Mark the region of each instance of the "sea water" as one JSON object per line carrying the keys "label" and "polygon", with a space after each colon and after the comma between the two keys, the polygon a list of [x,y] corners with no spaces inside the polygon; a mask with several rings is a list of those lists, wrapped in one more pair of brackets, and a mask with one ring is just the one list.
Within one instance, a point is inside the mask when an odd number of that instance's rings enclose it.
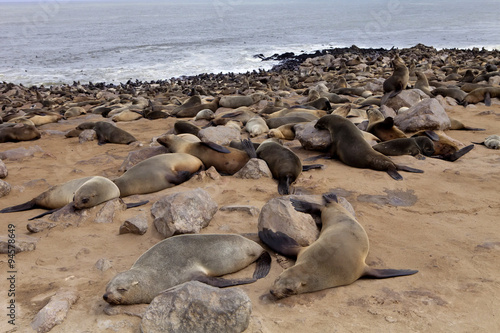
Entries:
{"label": "sea water", "polygon": [[351,46],[381,48],[399,48],[410,47],[420,43],[438,48],[473,48],[500,49],[500,2],[496,0],[411,1],[405,0],[354,0],[348,1],[280,0],[269,1],[241,0],[130,1],[91,1],[48,0],[7,2],[0,0],[0,81],[29,85],[70,83],[74,81],[118,83],[130,80],[160,80],[187,75],[206,73],[244,72],[256,69],[270,69],[277,62],[263,61],[254,55],[269,56],[286,52],[300,53],[329,48]]}

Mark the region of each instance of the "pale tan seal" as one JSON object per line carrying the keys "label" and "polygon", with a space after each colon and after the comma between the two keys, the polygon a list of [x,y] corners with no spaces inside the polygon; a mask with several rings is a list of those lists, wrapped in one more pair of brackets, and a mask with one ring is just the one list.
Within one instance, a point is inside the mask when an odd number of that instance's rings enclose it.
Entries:
{"label": "pale tan seal", "polygon": [[479,88],[475,89],[469,93],[465,96],[464,101],[466,103],[471,103],[475,104],[480,102],[484,102],[486,106],[491,106],[491,98],[496,98],[496,97],[500,98],[500,87],[488,87],[484,88]]}
{"label": "pale tan seal", "polygon": [[416,274],[418,270],[375,269],[367,265],[365,261],[369,251],[369,241],[365,230],[351,214],[338,203],[335,195],[324,195],[325,202],[324,206],[292,199],[292,203],[297,210],[302,212],[320,215],[322,227],[321,232],[317,240],[308,247],[302,247],[292,239],[285,234],[265,229],[258,234],[266,244],[272,243],[274,248],[278,248],[280,252],[286,255],[296,255],[297,259],[295,265],[283,271],[273,284],[269,292],[277,298],[282,298],[298,294],[317,291],[350,284],[362,277],[385,278]]}
{"label": "pale tan seal", "polygon": [[385,171],[394,179],[401,181],[402,177],[396,170],[420,173],[424,172],[418,169],[396,164],[384,155],[374,150],[365,140],[360,130],[352,123],[348,120],[340,116],[334,115],[328,115],[319,119],[315,126],[315,128],[329,131],[333,142],[330,146],[330,156],[336,156],[344,163],[350,166],[361,168],[367,168],[381,171]]}
{"label": "pale tan seal", "polygon": [[269,131],[269,127],[267,126],[266,122],[263,118],[259,116],[255,116],[246,122],[245,127],[246,131],[250,134],[250,137],[255,137],[268,132]]}
{"label": "pale tan seal", "polygon": [[2,209],[0,213],[4,213],[22,211],[39,208],[49,209],[51,210],[61,208],[68,204],[73,202],[75,208],[79,209],[92,207],[109,200],[120,197],[120,192],[117,186],[110,180],[104,177],[98,176],[92,176],[75,179],[59,185],[53,186],[33,199],[25,203],[18,205]]}
{"label": "pale tan seal", "polygon": [[[215,286],[222,287],[254,282],[258,279],[266,276],[270,268],[270,256],[260,245],[242,236],[234,234],[188,234],[170,237],[156,244],[138,258],[129,270],[117,274],[107,285],[106,292],[103,296],[104,300],[111,304],[129,304],[150,303],[157,294],[164,290],[188,281],[197,280]],[[259,259],[253,278],[242,280],[227,280],[215,277],[239,271]]]}
{"label": "pale tan seal", "polygon": [[219,172],[231,175],[238,171],[247,163],[250,158],[247,153],[241,150],[229,147],[223,147],[211,142],[197,142],[195,143],[187,141],[178,136],[172,134],[168,134],[157,139],[157,142],[166,147],[173,153],[187,153],[199,158],[207,169],[213,166]]}
{"label": "pale tan seal", "polygon": [[155,192],[180,184],[189,179],[192,175],[203,167],[203,163],[197,158],[192,155],[183,153],[170,153],[168,154],[162,154],[151,157],[137,164],[128,170],[121,176],[113,180],[120,190],[120,196],[124,197],[135,194],[143,194]]}
{"label": "pale tan seal", "polygon": [[40,139],[41,135],[37,128],[33,125],[12,123],[5,123],[0,125],[0,143],[9,142],[14,142],[34,140]]}

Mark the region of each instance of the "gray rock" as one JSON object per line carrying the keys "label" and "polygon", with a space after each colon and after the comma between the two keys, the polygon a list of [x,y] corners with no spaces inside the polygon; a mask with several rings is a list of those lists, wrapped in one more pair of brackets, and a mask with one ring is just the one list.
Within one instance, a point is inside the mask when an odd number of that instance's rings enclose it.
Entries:
{"label": "gray rock", "polygon": [[55,223],[42,220],[40,220],[38,221],[31,222],[27,224],[27,229],[32,233],[36,233],[41,232],[48,229],[50,230],[58,225]]}
{"label": "gray rock", "polygon": [[2,178],[2,179],[7,177],[8,176],[8,172],[7,168],[2,160],[0,158],[0,178]]}
{"label": "gray rock", "polygon": [[241,141],[241,135],[240,131],[230,127],[222,126],[215,127],[210,127],[202,129],[199,131],[198,135],[202,142],[206,142],[208,141],[216,143],[220,145],[229,145],[230,142],[234,140]]}
{"label": "gray rock", "polygon": [[498,76],[493,76],[489,78],[488,83],[493,86],[496,86],[500,85],[500,75],[496,75]]}
{"label": "gray rock", "polygon": [[394,97],[389,99],[386,103],[386,105],[394,110],[398,110],[402,107],[411,107],[417,104],[421,101],[425,99],[430,99],[427,95],[419,89],[410,89],[408,90],[404,90],[400,93]]}
{"label": "gray rock", "polygon": [[258,179],[262,177],[267,177],[272,178],[272,174],[267,164],[264,160],[256,158],[252,158],[237,172],[233,176],[237,178],[248,179]]}
{"label": "gray rock", "polygon": [[74,208],[73,203],[70,203],[65,206],[51,214],[48,218],[51,222],[64,222],[64,225],[71,225],[75,224],[77,225],[84,219],[89,216],[88,209],[83,209],[79,210]]}
{"label": "gray rock", "polygon": [[231,212],[235,211],[242,212],[246,213],[252,216],[258,216],[260,212],[258,208],[254,206],[246,205],[230,205],[228,206],[224,206],[220,208],[220,211],[226,211]]}
{"label": "gray rock", "polygon": [[451,122],[442,105],[434,98],[430,98],[424,100],[403,113],[398,115],[394,119],[395,125],[404,132],[414,132],[422,130],[448,130],[451,126]]}
{"label": "gray rock", "polygon": [[386,105],[382,105],[380,108],[380,112],[384,115],[385,118],[389,117],[393,117],[393,119],[396,115],[396,114],[395,110],[391,108]]}
{"label": "gray rock", "polygon": [[79,143],[85,143],[83,142],[93,141],[97,139],[97,136],[95,130],[91,129],[85,129],[87,130],[83,130],[79,135]]}
{"label": "gray rock", "polygon": [[3,160],[8,160],[15,161],[25,159],[23,158],[33,157],[35,153],[39,152],[43,152],[42,148],[38,145],[27,148],[22,147],[9,150],[2,152],[0,152],[0,159]]}
{"label": "gray rock", "polygon": [[156,147],[149,147],[143,148],[139,150],[133,151],[129,153],[120,167],[118,171],[122,172],[126,171],[138,163],[146,159],[157,155],[171,152],[165,147],[163,146],[158,146]]}
{"label": "gray rock", "polygon": [[[28,236],[14,232],[15,238],[10,238],[7,236],[0,236],[0,253],[3,254],[9,253],[9,245],[14,246],[15,251],[16,253],[28,251],[32,251],[36,249],[36,245],[38,241],[38,238]],[[13,240],[16,242],[12,243],[12,241]],[[11,241],[9,244],[9,239]]]}
{"label": "gray rock", "polygon": [[155,219],[154,222],[156,229],[166,238],[176,234],[193,233],[197,233],[203,228],[207,226],[218,209],[217,203],[213,201],[208,192],[200,188],[188,192],[176,193],[172,195],[166,196],[153,204],[151,212]]}
{"label": "gray rock", "polygon": [[195,175],[196,176],[192,177],[198,181],[203,181],[206,179],[217,180],[221,178],[221,176],[217,171],[214,166],[211,166],[209,169],[202,171]]}
{"label": "gray rock", "polygon": [[[289,236],[302,246],[308,246],[318,238],[319,234],[319,230],[313,217],[309,214],[299,212],[295,210],[290,201],[291,198],[318,204],[323,204],[323,200],[321,195],[290,195],[271,199],[262,207],[258,223],[258,230],[261,231],[265,228],[275,231],[279,231]],[[338,196],[339,203],[351,213],[355,216],[354,210],[349,202],[345,198]]]}
{"label": "gray rock", "polygon": [[97,269],[104,272],[105,271],[109,270],[112,266],[112,264],[110,260],[104,258],[100,258],[95,264],[96,269]]}
{"label": "gray rock", "polygon": [[200,333],[215,332],[235,333],[243,332],[249,325],[252,307],[249,297],[239,288],[229,288],[223,289],[212,287],[197,281],[190,281],[162,292],[151,303],[144,314],[141,323],[141,333],[180,332]]}
{"label": "gray rock", "polygon": [[148,229],[148,222],[144,214],[141,214],[126,220],[122,225],[119,230],[119,234],[133,233],[134,234],[142,235],[146,233]]}
{"label": "gray rock", "polygon": [[0,179],[0,198],[6,196],[10,193],[11,189],[11,185],[7,182],[3,180]]}
{"label": "gray rock", "polygon": [[31,323],[31,327],[38,333],[44,333],[50,331],[53,327],[62,323],[66,317],[67,314],[72,305],[78,300],[78,296],[75,291],[60,290],[53,296],[52,296],[48,304],[39,311]]}
{"label": "gray rock", "polygon": [[313,126],[317,123],[315,121],[304,124],[298,124],[294,126],[296,134],[295,138],[299,141],[304,149],[309,150],[317,150],[321,151],[325,150],[330,146],[331,142],[331,137],[329,132],[325,130],[318,130]]}
{"label": "gray rock", "polygon": [[99,207],[103,205],[100,209],[96,216],[94,222],[99,223],[112,223],[114,218],[115,211],[122,211],[126,210],[126,205],[121,198],[117,198],[108,201],[95,207]]}

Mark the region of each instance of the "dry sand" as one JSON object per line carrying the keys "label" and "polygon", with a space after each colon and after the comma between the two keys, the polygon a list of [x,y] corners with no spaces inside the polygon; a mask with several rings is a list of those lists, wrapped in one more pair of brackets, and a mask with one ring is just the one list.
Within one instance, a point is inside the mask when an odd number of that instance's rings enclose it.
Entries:
{"label": "dry sand", "polygon": [[[407,156],[393,158],[396,162],[424,170],[424,174],[402,173],[404,181],[394,181],[386,173],[349,167],[335,160],[324,160],[325,169],[304,172],[295,183],[296,193],[319,194],[335,189],[349,200],[355,209],[358,221],[366,228],[371,246],[367,263],[380,268],[407,268],[420,270],[416,275],[382,280],[359,280],[350,285],[275,301],[269,295],[269,287],[283,269],[277,262],[274,253],[271,271],[267,277],[252,284],[241,287],[252,300],[252,320],[247,332],[500,332],[500,265],[500,196],[498,189],[500,182],[500,151],[478,146],[454,163],[430,158],[420,160]],[[108,316],[102,310],[108,305],[102,298],[107,283],[116,273],[128,269],[141,254],[162,239],[152,223],[150,204],[119,213],[111,223],[99,224],[89,221],[76,225],[62,226],[29,235],[26,219],[44,211],[36,210],[1,215],[1,235],[6,235],[8,223],[15,224],[17,236],[28,235],[38,238],[36,250],[16,254],[16,329],[7,323],[5,301],[2,306],[0,328],[2,332],[30,332],[30,323],[36,314],[61,287],[77,290],[79,298],[62,324],[53,328],[51,332],[139,332],[140,318],[124,315]],[[10,175],[5,179],[14,187],[9,195],[0,199],[0,208],[28,201],[49,187],[77,177],[97,175],[115,177],[119,175],[118,169],[128,152],[137,149],[128,145],[107,144],[99,147],[96,142],[78,143],[78,138],[67,139],[59,135],[45,135],[38,141],[0,144],[0,151],[21,147],[40,146],[43,151],[21,161],[5,161]],[[217,180],[194,178],[184,184],[145,197],[154,200],[160,196],[201,187],[210,193],[219,206],[237,204],[254,206],[260,209],[268,200],[277,196],[277,184],[273,179],[245,180],[224,176]],[[486,132],[451,131],[447,134],[468,145],[471,141],[481,141],[490,134],[500,134],[500,104],[487,107],[483,103],[465,108],[458,106],[447,108],[449,114],[470,126],[486,128]],[[257,233],[258,217],[239,212],[218,211],[204,233]],[[133,134],[147,146],[152,137],[159,136],[172,127],[174,119],[142,120],[117,124]],[[134,216],[143,211],[149,220],[149,231],[144,235],[118,234],[119,227],[126,218]],[[101,118],[96,115],[89,115],[42,126],[42,130],[67,130],[86,120]],[[8,285],[5,277],[7,270],[6,255],[0,255],[1,299],[6,300]],[[317,154],[302,149],[297,141],[286,143],[302,158]],[[103,272],[94,267],[101,257],[112,261],[112,268]],[[238,275],[249,276],[253,269],[251,265]]]}

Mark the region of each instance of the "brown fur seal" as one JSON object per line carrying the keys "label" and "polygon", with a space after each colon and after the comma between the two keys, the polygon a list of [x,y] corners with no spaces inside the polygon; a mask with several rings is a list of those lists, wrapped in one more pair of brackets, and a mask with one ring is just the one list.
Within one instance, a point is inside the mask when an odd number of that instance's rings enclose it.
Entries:
{"label": "brown fur seal", "polygon": [[231,175],[235,173],[243,167],[247,163],[250,158],[247,153],[238,149],[223,147],[211,142],[201,142],[193,143],[185,140],[178,136],[172,134],[168,134],[157,139],[158,143],[168,148],[173,153],[187,153],[199,158],[207,169],[214,166],[217,171],[222,173]]}
{"label": "brown fur seal", "polygon": [[392,75],[384,81],[383,86],[384,96],[381,102],[382,106],[390,98],[394,97],[407,87],[409,79],[409,71],[404,62],[398,55],[392,61],[393,68],[394,66],[394,71]]}
{"label": "brown fur seal", "polygon": [[479,128],[475,128],[464,125],[462,122],[456,119],[449,117],[451,124],[450,130],[462,130],[479,131],[483,131],[486,129]]}
{"label": "brown fur seal", "polygon": [[60,185],[53,186],[33,199],[25,203],[18,205],[2,209],[0,213],[4,213],[22,211],[39,208],[49,209],[52,210],[61,208],[72,202],[77,209],[88,208],[95,206],[103,202],[120,197],[120,192],[117,186],[110,180],[104,177],[96,176],[91,177],[86,177],[72,180]]}
{"label": "brown fur seal", "polygon": [[269,119],[266,119],[266,123],[270,129],[277,128],[284,125],[293,123],[308,122],[313,121],[319,119],[315,116],[313,115],[310,115],[306,116],[287,116]]}
{"label": "brown fur seal", "polygon": [[280,247],[280,252],[286,255],[297,255],[295,265],[282,272],[272,285],[270,292],[278,299],[298,294],[317,291],[350,284],[362,277],[383,278],[411,275],[417,273],[416,270],[376,269],[368,266],[365,261],[369,251],[369,240],[365,230],[351,214],[338,203],[335,194],[324,195],[325,206],[292,199],[292,204],[298,211],[321,216],[321,232],[317,240],[309,246],[302,247],[287,235],[267,229],[259,232],[260,237],[266,244],[273,243],[273,248]]}
{"label": "brown fur seal", "polygon": [[373,149],[387,156],[392,156],[409,155],[414,156],[419,159],[425,159],[425,156],[432,156],[434,153],[434,145],[431,139],[427,137],[419,136],[421,137],[403,138],[399,138],[383,142],[372,146]]}
{"label": "brown fur seal", "polygon": [[216,97],[212,102],[206,103],[202,103],[195,105],[187,105],[183,104],[183,105],[175,109],[173,113],[177,117],[194,117],[198,114],[197,113],[205,109],[208,109],[214,112],[216,111],[219,106],[220,97]]}
{"label": "brown fur seal", "polygon": [[486,88],[478,88],[472,91],[465,96],[464,101],[467,103],[472,103],[474,104],[485,101],[484,102],[486,106],[491,106],[491,98],[496,98],[496,97],[500,98],[500,87],[488,87]]}
{"label": "brown fur seal", "polygon": [[331,156],[337,156],[344,163],[350,166],[361,168],[367,168],[382,171],[386,171],[393,179],[400,180],[403,178],[396,170],[421,173],[424,171],[404,166],[398,165],[382,154],[374,150],[365,140],[360,130],[348,120],[340,116],[334,115],[328,115],[319,119],[314,128],[322,130],[329,130],[332,140],[330,147],[330,152]]}
{"label": "brown fur seal", "polygon": [[457,102],[458,103],[462,105],[464,102],[464,98],[466,97],[467,93],[458,88],[453,88],[439,87],[431,91],[433,96],[437,96],[440,95],[444,97],[449,97],[454,98]]}
{"label": "brown fur seal", "polygon": [[197,158],[192,155],[183,153],[172,153],[168,154],[162,154],[151,157],[137,164],[128,170],[121,176],[113,180],[120,190],[120,196],[124,197],[135,194],[143,194],[160,191],[164,189],[169,188],[182,183],[190,178],[192,174],[198,171],[203,167],[203,163]]}
{"label": "brown fur seal", "polygon": [[440,131],[421,131],[416,133],[411,137],[426,136],[433,140],[435,150],[432,157],[441,159],[453,162],[460,158],[474,148],[473,144],[460,149],[458,144],[454,140],[447,136],[444,132]]}
{"label": "brown fur seal", "polygon": [[368,118],[368,126],[366,131],[373,134],[377,137],[382,141],[386,141],[391,140],[398,138],[404,138],[408,137],[399,129],[394,125],[394,121],[392,117],[385,118],[382,113],[378,110],[374,109],[370,109],[366,111]]}
{"label": "brown fur seal", "polygon": [[175,133],[178,134],[188,133],[197,136],[200,130],[200,128],[192,123],[187,121],[181,120],[175,122],[174,127]]}
{"label": "brown fur seal", "polygon": [[38,139],[42,136],[36,127],[32,125],[11,123],[5,123],[0,125],[0,143],[9,142],[14,142],[34,140]]}
{"label": "brown fur seal", "polygon": [[[258,244],[242,236],[234,234],[188,234],[170,237],[156,244],[139,257],[129,270],[117,274],[107,285],[106,292],[103,296],[104,300],[111,304],[132,304],[149,303],[162,291],[188,281],[197,280],[214,286],[223,287],[254,282],[258,279],[265,277],[269,271],[271,262],[269,254]],[[257,266],[253,278],[242,280],[228,280],[216,277],[242,270],[258,259]]]}
{"label": "brown fur seal", "polygon": [[431,97],[433,96],[431,92],[427,77],[422,72],[418,71],[416,71],[415,74],[417,76],[417,80],[414,86],[415,89],[419,89],[427,95]]}
{"label": "brown fur seal", "polygon": [[107,122],[100,121],[96,122],[93,128],[96,132],[99,146],[106,143],[125,144],[129,144],[138,140],[129,133],[124,130],[117,127]]}

